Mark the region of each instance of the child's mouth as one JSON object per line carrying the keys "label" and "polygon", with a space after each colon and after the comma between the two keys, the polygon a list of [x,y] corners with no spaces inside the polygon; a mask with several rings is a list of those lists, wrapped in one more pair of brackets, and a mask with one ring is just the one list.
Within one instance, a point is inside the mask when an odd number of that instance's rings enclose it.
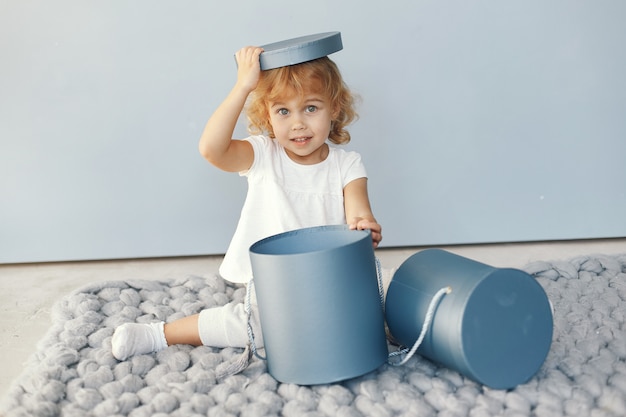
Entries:
{"label": "child's mouth", "polygon": [[310,137],[300,137],[298,138],[294,138],[290,140],[294,142],[297,143],[304,143],[310,140]]}

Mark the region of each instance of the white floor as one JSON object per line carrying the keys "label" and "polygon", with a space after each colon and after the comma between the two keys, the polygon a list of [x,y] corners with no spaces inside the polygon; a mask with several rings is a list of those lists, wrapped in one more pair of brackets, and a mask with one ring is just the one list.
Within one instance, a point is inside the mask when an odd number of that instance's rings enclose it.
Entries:
{"label": "white floor", "polygon": [[[0,362],[2,371],[0,375],[0,396],[4,396],[12,381],[22,371],[24,362],[34,352],[38,341],[50,325],[50,309],[54,302],[71,291],[86,284],[99,281],[133,279],[152,279],[157,280],[186,276],[190,274],[205,275],[216,272],[222,256],[201,257],[107,261],[9,265],[0,265],[0,336]],[[564,260],[581,255],[626,253],[626,239],[610,239],[583,241],[459,246],[443,248],[452,252],[493,266],[521,268],[530,262],[540,260]],[[424,248],[403,248],[399,249],[381,249],[376,252],[384,267],[399,267],[406,258]]]}

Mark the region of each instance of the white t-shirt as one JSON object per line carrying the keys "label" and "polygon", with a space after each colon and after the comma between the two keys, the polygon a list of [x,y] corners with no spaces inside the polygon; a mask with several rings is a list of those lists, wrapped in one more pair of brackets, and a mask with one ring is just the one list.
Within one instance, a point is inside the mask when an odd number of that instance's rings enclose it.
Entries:
{"label": "white t-shirt", "polygon": [[239,222],[219,271],[222,277],[232,282],[245,283],[253,277],[249,253],[250,246],[259,240],[280,233],[301,228],[346,223],[344,207],[343,188],[353,180],[367,176],[359,154],[329,146],[329,156],[320,163],[312,165],[299,164],[290,159],[283,148],[277,141],[265,136],[252,136],[246,139],[252,144],[254,151],[254,161],[250,169],[239,174],[248,178],[248,193],[241,212]]}

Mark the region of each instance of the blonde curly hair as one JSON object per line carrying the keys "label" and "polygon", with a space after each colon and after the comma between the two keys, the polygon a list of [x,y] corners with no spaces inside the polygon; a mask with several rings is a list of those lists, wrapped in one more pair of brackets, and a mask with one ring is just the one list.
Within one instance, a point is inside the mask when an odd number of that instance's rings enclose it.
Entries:
{"label": "blonde curly hair", "polygon": [[321,94],[329,100],[331,108],[337,115],[332,122],[328,140],[336,144],[347,144],[350,140],[350,133],[344,128],[358,117],[355,108],[355,97],[344,82],[336,64],[326,56],[318,59],[299,64],[274,69],[261,72],[261,76],[256,88],[250,96],[246,109],[249,124],[248,128],[251,134],[258,134],[267,133],[270,138],[275,137],[270,121],[268,103],[272,101],[277,101],[288,90],[300,95],[311,93]]}

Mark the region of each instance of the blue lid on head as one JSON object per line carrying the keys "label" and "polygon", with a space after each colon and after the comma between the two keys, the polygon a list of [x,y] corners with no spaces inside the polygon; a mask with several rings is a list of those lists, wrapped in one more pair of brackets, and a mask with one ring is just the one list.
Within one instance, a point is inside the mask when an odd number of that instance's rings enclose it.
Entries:
{"label": "blue lid on head", "polygon": [[340,32],[327,32],[290,39],[261,46],[264,50],[260,57],[260,62],[261,70],[267,70],[301,63],[320,58],[341,50],[343,47]]}

